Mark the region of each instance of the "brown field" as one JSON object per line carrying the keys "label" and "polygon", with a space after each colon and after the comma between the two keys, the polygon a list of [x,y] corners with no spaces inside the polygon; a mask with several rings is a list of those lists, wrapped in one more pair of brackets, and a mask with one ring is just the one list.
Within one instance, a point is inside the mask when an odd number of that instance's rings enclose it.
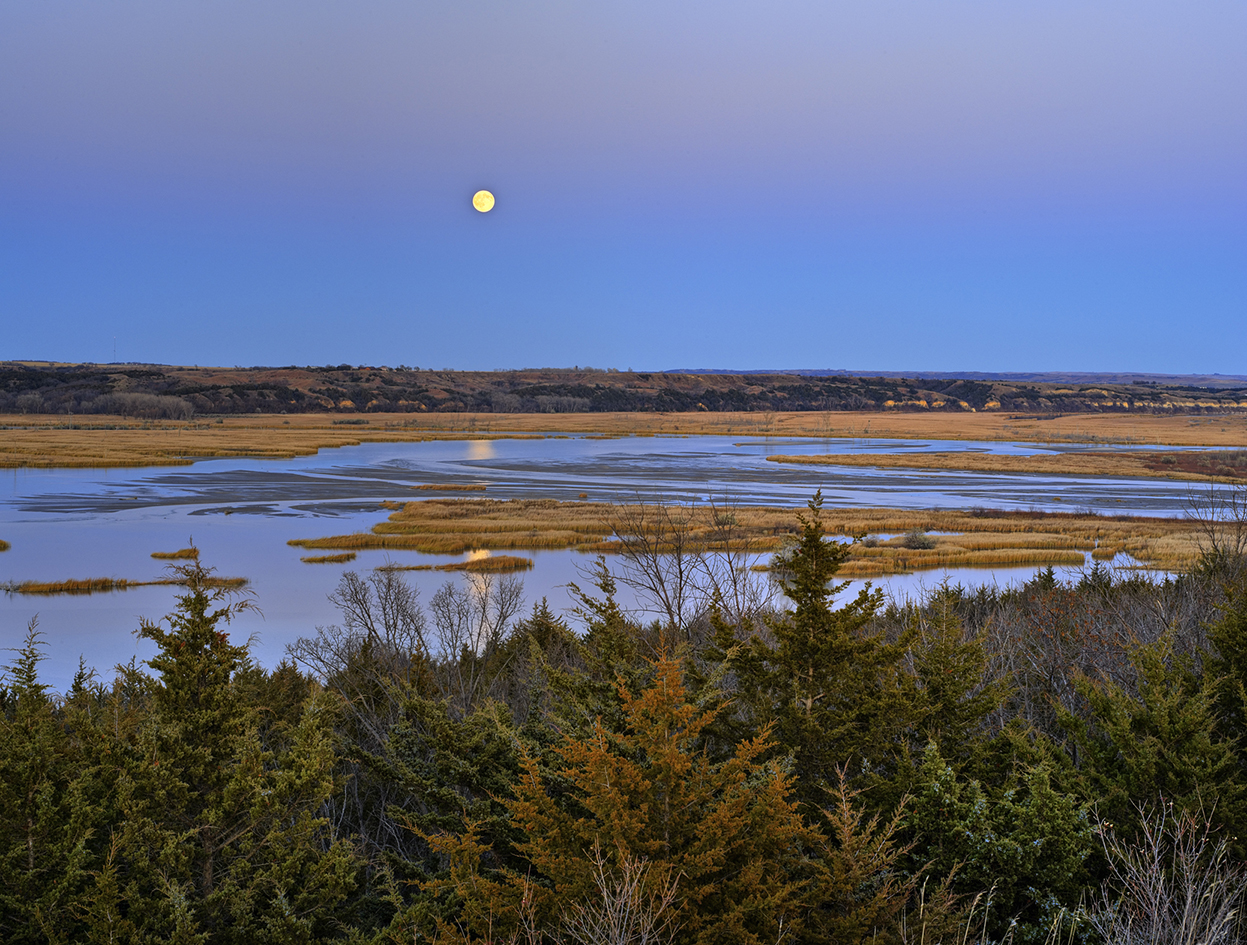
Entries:
{"label": "brown field", "polygon": [[199,555],[198,548],[190,547],[171,552],[153,552],[150,556],[154,559],[167,560],[198,559]]}
{"label": "brown field", "polygon": [[[1122,551],[1150,568],[1175,571],[1189,567],[1199,553],[1200,532],[1189,520],[1133,516],[1107,517],[1090,514],[995,511],[915,511],[884,509],[827,510],[822,518],[830,534],[864,537],[840,573],[849,578],[937,568],[1082,565],[1087,551],[1103,561]],[[369,532],[289,541],[291,545],[309,549],[342,550],[384,549],[453,554],[476,550],[572,549],[590,553],[618,553],[623,546],[612,537],[611,523],[621,511],[611,504],[544,500],[434,499],[389,506],[394,512]],[[761,507],[732,508],[729,514],[703,506],[689,510],[688,531],[694,544],[712,550],[727,547],[763,552],[774,551],[798,534],[800,526],[793,509]],[[932,549],[905,548],[906,534],[913,531],[942,533],[926,536],[934,542]],[[654,509],[641,506],[646,515]]]}
{"label": "brown field", "polygon": [[[30,581],[9,583],[0,588],[10,594],[49,596],[56,595],[74,595],[121,591],[143,586],[180,585],[186,582],[173,579],[160,579],[147,581],[107,578],[91,578],[87,579],[72,579],[55,582],[44,582]],[[208,577],[204,582],[206,587],[231,589],[244,587],[249,581],[245,578],[226,578]]]}
{"label": "brown field", "polygon": [[963,452],[942,452],[915,454],[779,455],[767,457],[769,461],[787,464],[972,471],[977,472],[1032,473],[1051,475],[1108,476],[1175,479],[1197,481],[1239,481],[1247,479],[1247,451],[1152,452],[1123,453],[1097,451],[1049,455],[1013,456]]}
{"label": "brown field", "polygon": [[1247,448],[1247,415],[1186,416],[1113,414],[1027,415],[990,412],[924,413],[888,412],[777,412],[697,413],[481,414],[369,414],[346,423],[330,414],[250,415],[180,421],[148,421],[108,416],[0,415],[0,467],[94,467],[189,464],[197,458],[234,456],[284,458],[316,453],[319,449],[376,442],[527,436],[549,433],[602,435],[715,434],[732,436],[875,437],[1126,443]]}

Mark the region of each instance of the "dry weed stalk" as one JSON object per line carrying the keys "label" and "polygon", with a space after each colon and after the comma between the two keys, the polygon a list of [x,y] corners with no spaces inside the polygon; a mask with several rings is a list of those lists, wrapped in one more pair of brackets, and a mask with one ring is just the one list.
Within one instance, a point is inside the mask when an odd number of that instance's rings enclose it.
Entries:
{"label": "dry weed stalk", "polygon": [[598,894],[598,899],[573,904],[562,912],[561,923],[564,940],[579,945],[664,945],[673,941],[679,929],[676,906],[679,877],[664,873],[656,875],[652,865],[644,858],[621,853],[618,866],[612,869],[599,841],[595,842],[591,860],[594,881]]}
{"label": "dry weed stalk", "polygon": [[1200,815],[1176,810],[1171,802],[1163,802],[1152,810],[1141,809],[1141,833],[1133,844],[1116,836],[1111,824],[1101,823],[1100,835],[1112,876],[1085,916],[1106,945],[1232,945],[1240,940],[1242,906],[1247,888],[1247,874],[1242,865],[1231,860],[1225,838],[1214,837],[1209,821]]}

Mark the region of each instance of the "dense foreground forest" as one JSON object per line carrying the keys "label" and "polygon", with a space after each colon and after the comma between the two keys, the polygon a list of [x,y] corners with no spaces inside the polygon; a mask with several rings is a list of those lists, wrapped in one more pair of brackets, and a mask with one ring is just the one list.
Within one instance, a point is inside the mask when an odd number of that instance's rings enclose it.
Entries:
{"label": "dense foreground forest", "polygon": [[[868,590],[846,601],[834,576],[848,549],[825,537],[817,496],[802,517],[802,532],[766,576],[740,568],[737,559],[642,546],[589,570],[568,618],[523,602],[517,579],[485,573],[447,584],[423,606],[396,570],[345,575],[334,597],[343,621],[300,640],[280,667],[261,669],[228,633],[230,618],[252,602],[215,584],[198,560],[174,569],[186,588],[171,616],[138,628],[159,654],[104,681],[84,669],[63,696],[40,683],[41,639],[35,626],[4,675],[0,721],[0,937],[6,942],[494,942],[640,943],[1237,942],[1247,833],[1247,592],[1243,530],[1214,527],[1198,568],[1163,582],[1092,569],[1072,583],[1042,571],[1021,588],[967,590],[945,584],[920,601],[893,603]],[[620,609],[621,587],[650,609],[645,616]]]}

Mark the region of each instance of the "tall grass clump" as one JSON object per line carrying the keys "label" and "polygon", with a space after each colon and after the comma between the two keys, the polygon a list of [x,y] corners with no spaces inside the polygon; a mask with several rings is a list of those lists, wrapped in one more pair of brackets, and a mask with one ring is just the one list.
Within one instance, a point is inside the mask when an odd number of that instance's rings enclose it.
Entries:
{"label": "tall grass clump", "polygon": [[[169,578],[147,581],[101,577],[84,579],[71,579],[54,582],[29,581],[8,583],[0,586],[0,590],[10,594],[47,596],[58,595],[75,595],[112,592],[147,586],[180,585],[184,583],[181,579]],[[200,581],[204,587],[228,590],[238,589],[246,586],[250,580],[240,577],[218,577],[210,576]]]}
{"label": "tall grass clump", "polygon": [[119,591],[149,583],[110,578],[101,578],[73,579],[55,582],[42,582],[36,581],[12,582],[4,586],[5,591],[12,594],[49,596],[62,594],[69,595]]}
{"label": "tall grass clump", "polygon": [[154,552],[150,555],[153,559],[168,560],[198,559],[199,551],[195,546],[189,547],[170,552]]}

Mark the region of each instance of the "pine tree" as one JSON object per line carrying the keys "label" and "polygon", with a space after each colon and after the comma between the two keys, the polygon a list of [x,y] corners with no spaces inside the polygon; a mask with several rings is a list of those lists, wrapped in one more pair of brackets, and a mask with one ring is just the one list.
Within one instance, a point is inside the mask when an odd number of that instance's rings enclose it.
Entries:
{"label": "pine tree", "polygon": [[902,735],[912,715],[912,688],[898,670],[909,643],[909,635],[891,644],[866,629],[882,602],[882,592],[866,587],[853,600],[836,609],[831,603],[848,585],[832,581],[850,552],[848,545],[827,539],[821,517],[821,492],[809,502],[809,515],[799,516],[803,527],[800,542],[782,565],[781,590],[794,606],[791,612],[767,621],[774,643],[755,635],[731,662],[741,696],[757,727],[773,722],[778,743],[794,754],[797,793],[807,814],[818,819],[842,768],[863,786],[887,776],[889,765],[901,748]]}
{"label": "pine tree", "polygon": [[232,677],[246,662],[246,647],[234,645],[219,627],[248,603],[226,601],[227,592],[214,584],[210,571],[197,561],[175,569],[187,590],[167,619],[170,628],[144,621],[140,634],[157,642],[159,653],[148,662],[159,675],[152,689],[152,711],[131,745],[117,792],[122,819],[87,910],[96,923],[109,916],[113,929],[130,929],[135,939],[209,943],[313,941],[334,934],[333,910],[354,886],[357,865],[347,843],[333,840],[329,826],[317,813],[335,788],[331,706],[323,696],[308,700],[283,749],[275,750],[262,743],[260,714],[242,700]]}
{"label": "pine tree", "polygon": [[1088,704],[1085,718],[1063,713],[1060,720],[1069,732],[1086,796],[1097,801],[1100,814],[1124,836],[1132,836],[1138,825],[1139,805],[1151,804],[1162,798],[1188,813],[1199,814],[1227,827],[1232,836],[1241,836],[1247,791],[1234,744],[1219,728],[1217,707],[1218,681],[1197,674],[1193,658],[1175,652],[1169,636],[1135,649],[1130,658],[1138,674],[1137,696],[1112,681],[1080,679],[1076,685]]}
{"label": "pine tree", "polygon": [[918,748],[933,740],[938,744],[944,757],[956,765],[966,762],[988,716],[998,708],[1005,694],[1004,683],[987,679],[987,659],[980,640],[967,640],[956,610],[958,591],[945,584],[939,588],[930,602],[928,619],[919,618],[914,634],[913,669],[918,688],[914,712],[915,733],[920,740]]}
{"label": "pine tree", "polygon": [[89,884],[99,851],[93,841],[105,816],[98,774],[64,722],[64,713],[38,678],[38,664],[44,657],[36,620],[32,621],[16,660],[5,672],[0,719],[0,938],[11,943],[71,941],[82,931],[75,921],[76,908]]}
{"label": "pine tree", "polygon": [[1009,783],[994,789],[958,776],[933,743],[926,748],[918,779],[919,784],[905,821],[915,842],[909,855],[911,868],[928,867],[935,877],[950,877],[952,890],[970,897],[978,893],[986,897],[980,908],[991,941],[1003,941],[1006,933],[1017,943],[1045,942],[1061,909],[1076,906],[1086,875],[1085,863],[1092,851],[1093,831],[1084,805],[1052,788],[1048,768],[1042,765],[1020,770]]}
{"label": "pine tree", "polygon": [[653,685],[635,694],[621,683],[617,691],[624,723],[619,733],[599,723],[585,735],[570,735],[555,749],[559,764],[547,772],[533,755],[524,755],[522,775],[507,806],[524,839],[516,845],[526,865],[523,870],[483,873],[481,864],[491,851],[475,832],[440,838],[436,843],[451,865],[447,878],[429,886],[431,890],[463,903],[456,921],[441,928],[448,941],[504,940],[526,924],[555,933],[576,906],[593,904],[603,895],[594,857],[602,856],[614,883],[641,865],[649,879],[642,900],[653,906],[673,884],[678,892],[673,921],[681,942],[751,943],[775,940],[799,923],[804,907],[801,851],[811,838],[791,797],[791,779],[779,768],[760,761],[772,749],[766,736],[739,745],[731,760],[714,763],[699,747],[700,736],[718,710],[691,703],[678,661],[664,656],[653,666]]}

